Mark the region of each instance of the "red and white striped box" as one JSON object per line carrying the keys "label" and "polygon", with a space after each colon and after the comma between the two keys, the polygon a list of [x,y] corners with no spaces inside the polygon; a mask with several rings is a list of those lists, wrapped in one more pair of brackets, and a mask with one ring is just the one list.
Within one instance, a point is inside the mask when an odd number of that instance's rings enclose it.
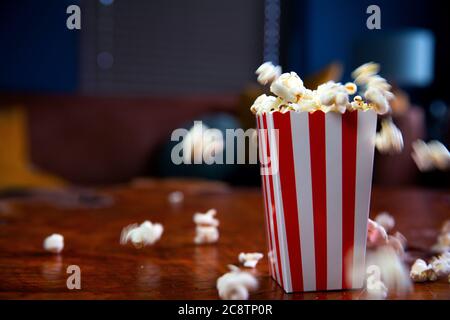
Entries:
{"label": "red and white striped box", "polygon": [[363,287],[368,214],[369,213],[377,116],[373,110],[347,112],[342,114],[318,111],[311,113],[304,112],[270,113],[257,115],[258,132],[262,182],[265,207],[266,230],[270,272],[273,279],[287,292],[334,290],[358,288]]}

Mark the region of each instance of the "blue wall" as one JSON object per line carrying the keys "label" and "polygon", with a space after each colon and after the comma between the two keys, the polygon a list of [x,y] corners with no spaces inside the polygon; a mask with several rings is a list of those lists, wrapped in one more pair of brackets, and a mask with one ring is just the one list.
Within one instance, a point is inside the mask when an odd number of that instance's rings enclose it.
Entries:
{"label": "blue wall", "polygon": [[78,4],[80,0],[53,0],[47,1],[25,0],[3,0],[0,4],[0,91],[37,91],[70,92],[76,90],[78,83],[78,43],[79,31],[70,30],[66,29],[66,7],[71,4]]}

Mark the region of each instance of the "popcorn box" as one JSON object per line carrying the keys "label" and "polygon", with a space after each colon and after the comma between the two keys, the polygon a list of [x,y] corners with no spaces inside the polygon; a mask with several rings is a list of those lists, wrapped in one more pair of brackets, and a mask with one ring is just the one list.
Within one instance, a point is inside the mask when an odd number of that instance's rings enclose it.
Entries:
{"label": "popcorn box", "polygon": [[366,247],[367,225],[370,201],[377,116],[373,110],[364,111],[358,110],[342,114],[318,111],[311,113],[304,112],[266,113],[257,116],[258,132],[258,141],[265,209],[266,229],[270,275],[287,293],[294,292],[362,288],[365,274],[364,268]]}

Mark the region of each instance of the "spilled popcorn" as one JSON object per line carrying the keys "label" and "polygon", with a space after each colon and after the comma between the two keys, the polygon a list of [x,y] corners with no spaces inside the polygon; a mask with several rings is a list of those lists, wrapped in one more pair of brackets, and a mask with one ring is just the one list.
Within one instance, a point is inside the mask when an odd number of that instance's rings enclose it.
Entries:
{"label": "spilled popcorn", "polygon": [[450,220],[447,220],[442,226],[440,234],[438,235],[437,242],[434,246],[433,244],[432,250],[435,252],[442,253],[450,251]]}
{"label": "spilled popcorn", "polygon": [[430,141],[428,144],[421,140],[418,140],[412,143],[413,152],[412,153],[412,157],[416,164],[419,170],[423,172],[429,171],[434,169],[443,170],[448,170],[450,167],[450,152],[443,144],[438,141]]}
{"label": "spilled popcorn", "polygon": [[44,239],[43,246],[45,250],[54,253],[59,253],[63,250],[64,246],[64,238],[62,235],[58,234],[53,234]]}
{"label": "spilled popcorn", "polygon": [[184,200],[184,196],[183,192],[179,191],[175,191],[170,193],[169,192],[168,198],[168,202],[172,205],[177,205],[181,204]]}
{"label": "spilled popcorn", "polygon": [[124,245],[130,241],[136,248],[141,248],[146,246],[151,245],[158,241],[161,237],[163,232],[163,226],[158,223],[153,223],[149,221],[144,221],[141,225],[133,224],[126,227],[122,229],[120,240],[120,244]]}
{"label": "spilled popcorn", "polygon": [[404,144],[403,143],[403,139],[401,131],[397,128],[391,119],[383,119],[381,123],[381,130],[376,134],[375,143],[377,150],[381,153],[400,153],[403,149]]}
{"label": "spilled popcorn", "polygon": [[436,257],[433,257],[431,261],[431,266],[433,270],[439,278],[440,277],[445,276],[450,274],[450,251],[448,251]]}
{"label": "spilled popcorn", "polygon": [[437,280],[437,276],[431,265],[432,264],[427,264],[424,260],[420,259],[417,259],[412,266],[410,271],[410,275],[411,279],[415,282],[435,281]]}
{"label": "spilled popcorn", "polygon": [[260,259],[262,259],[264,254],[255,252],[256,253],[240,253],[238,257],[240,263],[241,263],[245,266],[243,267],[255,268]]}
{"label": "spilled popcorn", "polygon": [[219,294],[219,297],[224,300],[247,300],[249,297],[249,290],[255,290],[258,286],[258,282],[256,278],[251,274],[247,272],[242,271],[237,267],[232,265],[228,265],[230,271],[218,278],[216,286]]}
{"label": "spilled popcorn", "polygon": [[318,86],[315,91],[306,88],[301,78],[294,72],[290,72],[281,74],[281,67],[275,66],[270,62],[266,62],[257,69],[258,81],[262,84],[266,84],[271,83],[270,90],[275,96],[260,95],[255,101],[250,109],[254,114],[258,114],[272,112],[280,112],[284,113],[289,111],[304,112],[314,112],[320,110],[324,112],[334,112],[343,113],[347,111],[373,109],[379,114],[387,113],[390,109],[389,101],[394,97],[391,91],[391,87],[383,78],[378,75],[379,66],[371,62],[360,67],[353,72],[355,82],[365,88],[364,96],[368,102],[364,102],[361,96],[355,96],[353,100],[349,97],[357,93],[358,88],[355,83],[351,83],[342,84],[331,81]]}
{"label": "spilled popcorn", "polygon": [[193,220],[196,225],[196,235],[193,241],[197,244],[214,243],[218,241],[219,237],[219,233],[218,228],[219,224],[219,220],[214,217],[218,212],[214,209],[210,209],[205,213],[198,213],[194,214]]}

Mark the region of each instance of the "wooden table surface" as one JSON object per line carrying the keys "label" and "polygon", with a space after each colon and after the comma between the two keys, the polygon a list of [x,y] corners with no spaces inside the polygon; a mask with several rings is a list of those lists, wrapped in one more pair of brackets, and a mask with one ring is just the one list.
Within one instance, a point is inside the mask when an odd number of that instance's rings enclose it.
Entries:
{"label": "wooden table surface", "polygon": [[[31,199],[0,200],[0,299],[217,299],[216,279],[227,271],[227,264],[238,264],[237,257],[240,252],[265,252],[263,201],[259,189],[233,189],[219,183],[141,180],[129,185],[112,187],[97,190],[108,198],[99,205],[92,205],[99,199],[92,195],[82,197],[87,205],[78,205],[70,196],[42,194]],[[429,257],[428,248],[435,242],[438,231],[443,221],[450,218],[450,192],[413,189],[380,189],[375,187],[372,195],[371,216],[385,209],[395,216],[398,229],[409,239],[409,261],[419,256]],[[260,282],[259,289],[251,294],[251,299],[364,299],[365,295],[362,290],[326,292],[285,294],[268,275],[267,259],[263,258],[254,271]],[[161,240],[152,246],[141,249],[119,245],[120,232],[125,225],[146,220],[164,224],[165,229]],[[194,227],[191,216],[197,211],[205,211],[210,208],[217,208],[220,221],[220,239],[217,244],[200,246],[193,243]],[[408,299],[450,299],[450,284],[443,279],[433,283],[416,284]],[[58,256],[47,253],[42,249],[43,239],[51,233],[62,233],[65,238],[65,250]],[[81,269],[81,290],[68,290],[66,284],[67,275],[66,268],[70,265],[78,265]],[[180,206],[173,206],[166,200],[170,191],[180,190],[185,193],[185,200]]]}

